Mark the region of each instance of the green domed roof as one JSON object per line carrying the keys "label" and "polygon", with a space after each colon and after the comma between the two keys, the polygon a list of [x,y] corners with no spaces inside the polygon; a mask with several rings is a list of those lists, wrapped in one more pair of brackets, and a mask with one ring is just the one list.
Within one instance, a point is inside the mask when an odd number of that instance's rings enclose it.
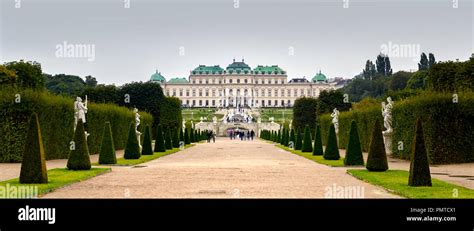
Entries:
{"label": "green domed roof", "polygon": [[226,69],[228,72],[232,74],[233,72],[240,73],[241,71],[245,73],[247,73],[251,71],[251,69],[246,63],[245,64],[243,59],[242,58],[242,62],[236,62],[234,58],[233,63],[229,64]]}
{"label": "green domed roof", "polygon": [[276,65],[268,66],[258,65],[257,67],[253,69],[254,73],[259,74],[285,74],[285,71]]}
{"label": "green domed roof", "polygon": [[192,74],[222,74],[224,70],[218,65],[211,66],[199,65],[199,66],[195,68],[192,72]]}
{"label": "green domed roof", "polygon": [[150,81],[154,82],[158,82],[162,83],[166,82],[166,81],[165,77],[161,75],[162,74],[158,72],[158,70],[156,70],[156,71],[152,76],[151,74]]}
{"label": "green domed roof", "polygon": [[327,77],[319,71],[319,73],[318,73],[312,78],[312,82],[325,82],[327,81]]}
{"label": "green domed roof", "polygon": [[168,81],[169,84],[181,84],[186,83],[184,84],[188,83],[188,82],[186,78],[182,78],[176,77],[177,78],[173,78]]}

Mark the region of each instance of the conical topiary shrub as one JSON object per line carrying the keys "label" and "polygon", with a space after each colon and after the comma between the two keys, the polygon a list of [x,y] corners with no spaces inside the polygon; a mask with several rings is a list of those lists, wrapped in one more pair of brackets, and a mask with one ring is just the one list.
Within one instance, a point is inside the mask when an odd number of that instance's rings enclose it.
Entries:
{"label": "conical topiary shrub", "polygon": [[323,158],[327,160],[339,160],[340,158],[339,150],[338,147],[336,134],[334,125],[332,124],[331,124],[329,129],[328,138],[326,149],[324,153]]}
{"label": "conical topiary shrub", "polygon": [[372,134],[371,141],[370,141],[368,157],[366,167],[370,171],[384,171],[388,170],[388,166],[384,143],[382,132],[382,130],[379,119],[376,119],[373,129]]}
{"label": "conical topiary shrub", "polygon": [[280,141],[280,145],[284,145],[285,144],[285,140],[286,136],[285,138],[286,129],[284,127],[282,130],[281,140]]}
{"label": "conical topiary shrub", "polygon": [[30,118],[29,125],[26,137],[25,147],[23,153],[19,182],[23,184],[24,183],[48,183],[47,169],[45,162],[45,155],[42,138],[40,126],[37,114],[33,113]]}
{"label": "conical topiary shrub", "polygon": [[79,119],[76,128],[73,139],[73,144],[71,145],[71,149],[68,160],[67,164],[67,168],[71,170],[89,170],[91,167],[89,152],[84,129],[84,125],[81,119]]}
{"label": "conical topiary shrub", "polygon": [[290,143],[292,143],[293,149],[296,142],[295,131],[294,129],[291,129],[289,140],[288,144],[289,143],[288,147],[289,145],[290,147]]}
{"label": "conical topiary shrub", "polygon": [[309,126],[306,126],[305,128],[304,135],[304,139],[303,143],[302,152],[312,152],[313,150],[312,143],[312,139],[310,130]]}
{"label": "conical topiary shrub", "polygon": [[124,154],[124,159],[139,159],[141,155],[140,150],[139,144],[138,142],[134,123],[131,123],[130,125],[129,132],[127,140],[127,142]]}
{"label": "conical topiary shrub", "polygon": [[185,141],[183,129],[181,127],[179,130],[179,139],[178,143],[182,141],[183,143]]}
{"label": "conical topiary shrub", "polygon": [[99,158],[98,163],[101,164],[116,164],[117,162],[114,143],[112,133],[110,122],[106,121],[105,124],[102,137],[99,155]]}
{"label": "conical topiary shrub", "polygon": [[288,146],[289,140],[289,129],[285,129],[284,137],[284,141],[283,145],[286,146]]}
{"label": "conical topiary shrub", "polygon": [[165,144],[164,140],[163,129],[160,123],[157,127],[156,137],[155,142],[154,152],[165,152],[166,150]]}
{"label": "conical topiary shrub", "polygon": [[195,142],[199,142],[200,141],[199,136],[199,132],[200,131],[196,130],[194,132],[194,138]]}
{"label": "conical topiary shrub", "polygon": [[316,128],[315,140],[314,141],[313,155],[322,155],[324,154],[323,149],[322,143],[321,130],[319,125],[317,125]]}
{"label": "conical topiary shrub", "polygon": [[167,127],[165,134],[165,145],[166,149],[170,150],[171,149],[173,148],[172,144],[171,131],[169,127]]}
{"label": "conical topiary shrub", "polygon": [[344,165],[364,165],[364,161],[361,148],[357,126],[355,121],[352,121],[349,135],[349,139],[346,151],[346,155],[344,161]]}
{"label": "conical topiary shrub", "polygon": [[411,154],[411,159],[409,179],[408,186],[432,186],[430,171],[429,166],[429,162],[425,146],[422,122],[420,118],[418,118],[416,124],[416,128],[415,135],[414,139],[412,143]]}
{"label": "conical topiary shrub", "polygon": [[172,129],[172,140],[173,148],[179,148],[179,141],[178,130],[174,129]]}
{"label": "conical topiary shrub", "polygon": [[191,128],[189,134],[189,139],[191,143],[195,143],[196,142],[195,139],[194,134],[194,130],[195,129]]}
{"label": "conical topiary shrub", "polygon": [[302,148],[303,139],[302,134],[299,130],[298,128],[296,131],[296,137],[295,150],[301,150]]}
{"label": "conical topiary shrub", "polygon": [[185,144],[189,144],[191,143],[189,133],[189,129],[185,128],[184,129],[184,140]]}
{"label": "conical topiary shrub", "polygon": [[144,141],[143,139],[142,150],[142,155],[152,155],[154,154],[152,145],[152,141],[150,128],[151,127],[147,126],[145,128]]}

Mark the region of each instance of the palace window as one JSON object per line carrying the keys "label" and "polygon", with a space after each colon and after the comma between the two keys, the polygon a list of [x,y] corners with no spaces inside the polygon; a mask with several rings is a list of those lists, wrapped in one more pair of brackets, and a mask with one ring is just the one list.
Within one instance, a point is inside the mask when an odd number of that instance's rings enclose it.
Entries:
{"label": "palace window", "polygon": [[268,105],[270,108],[271,104],[271,100],[268,100]]}
{"label": "palace window", "polygon": [[205,102],[205,106],[209,106],[209,101],[207,99]]}
{"label": "palace window", "polygon": [[210,90],[206,89],[205,94],[207,96],[209,96],[209,91]]}
{"label": "palace window", "polygon": [[172,96],[176,96],[176,91],[177,90],[173,89]]}
{"label": "palace window", "polygon": [[263,88],[261,91],[261,94],[264,98],[265,96],[265,92]]}
{"label": "palace window", "polygon": [[[194,88],[192,91],[192,96],[196,96],[196,90]],[[193,102],[193,104],[194,104],[194,103]]]}
{"label": "palace window", "polygon": [[289,88],[287,91],[287,97],[290,97],[291,95],[291,90]]}
{"label": "palace window", "polygon": [[206,78],[206,84],[210,83],[209,82]]}
{"label": "palace window", "polygon": [[212,106],[215,106],[215,100],[212,100]]}
{"label": "palace window", "polygon": [[232,79],[229,79],[229,83],[232,83]]}
{"label": "palace window", "polygon": [[197,82],[193,79],[192,83],[195,84]]}
{"label": "palace window", "polygon": [[192,100],[192,106],[194,107],[196,102],[194,101],[196,100]]}
{"label": "palace window", "polygon": [[297,97],[297,89],[294,89],[294,97]]}
{"label": "palace window", "polygon": [[202,90],[200,88],[199,92],[199,96],[202,96]]}
{"label": "palace window", "polygon": [[244,79],[244,82],[246,85],[248,81],[246,80],[248,79]]}
{"label": "palace window", "polygon": [[183,96],[183,90],[181,88],[179,91],[179,96]]}
{"label": "palace window", "polygon": [[277,97],[278,95],[278,90],[276,88],[274,91],[274,96]]}
{"label": "palace window", "polygon": [[202,100],[199,100],[199,106],[202,106]]}
{"label": "palace window", "polygon": [[285,105],[284,100],[281,100],[281,106],[284,106]]}
{"label": "palace window", "polygon": [[212,96],[215,97],[215,93],[216,93],[214,88],[212,91]]}
{"label": "palace window", "polygon": [[278,100],[274,100],[274,106],[278,106]]}
{"label": "palace window", "polygon": [[186,90],[186,96],[189,96],[189,90]]}
{"label": "palace window", "polygon": [[268,89],[268,96],[271,97],[272,96],[271,89]]}
{"label": "palace window", "polygon": [[300,96],[304,96],[304,90],[302,89],[300,89]]}
{"label": "palace window", "polygon": [[186,105],[189,106],[189,100],[186,100]]}
{"label": "palace window", "polygon": [[240,79],[237,79],[237,83],[240,83]]}

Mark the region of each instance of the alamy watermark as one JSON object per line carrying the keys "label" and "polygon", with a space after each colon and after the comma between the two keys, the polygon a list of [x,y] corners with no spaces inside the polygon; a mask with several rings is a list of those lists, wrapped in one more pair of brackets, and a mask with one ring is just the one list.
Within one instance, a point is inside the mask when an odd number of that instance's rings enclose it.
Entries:
{"label": "alamy watermark", "polygon": [[381,46],[381,53],[386,55],[390,57],[391,58],[410,58],[414,61],[416,62],[418,61],[421,54],[421,51],[420,44],[402,44],[394,43],[391,41],[387,42],[389,43],[383,44]]}
{"label": "alamy watermark", "polygon": [[66,41],[62,42],[64,43],[57,44],[55,48],[56,48],[55,56],[58,58],[85,58],[89,61],[95,61],[95,44],[73,44],[69,43]]}
{"label": "alamy watermark", "polygon": [[37,198],[38,196],[38,186],[26,185],[19,186],[15,185],[11,185],[8,183],[5,185],[1,185],[0,188],[0,198],[21,199],[33,198]]}
{"label": "alamy watermark", "polygon": [[365,188],[362,186],[339,186],[335,183],[334,182],[331,186],[327,186],[325,189],[325,198],[365,198]]}

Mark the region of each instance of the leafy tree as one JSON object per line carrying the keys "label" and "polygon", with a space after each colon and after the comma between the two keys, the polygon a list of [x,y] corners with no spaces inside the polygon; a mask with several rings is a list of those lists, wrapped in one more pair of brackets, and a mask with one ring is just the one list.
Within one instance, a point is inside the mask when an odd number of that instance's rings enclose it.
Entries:
{"label": "leafy tree", "polygon": [[150,82],[131,82],[133,83],[128,83],[121,86],[118,92],[118,104],[121,106],[126,106],[130,108],[136,107],[137,109],[148,112],[152,115],[154,119],[153,123],[155,128],[160,122],[161,116],[161,106],[165,101],[165,97],[162,91],[161,87],[158,83]]}
{"label": "leafy tree", "polygon": [[418,69],[421,70],[427,70],[429,67],[429,62],[427,57],[425,53],[424,52],[421,54],[420,61],[418,64]]}
{"label": "leafy tree", "polygon": [[37,114],[33,113],[30,118],[29,124],[26,137],[26,144],[24,149],[19,181],[21,184],[28,183],[48,183],[48,179],[46,165],[45,156],[40,126]]}
{"label": "leafy tree", "polygon": [[431,68],[429,67],[433,66],[436,62],[434,54],[430,53],[429,54],[428,67]]}
{"label": "leafy tree", "polygon": [[376,74],[376,68],[372,61],[371,60],[367,60],[366,63],[365,68],[362,73],[362,75],[365,80],[370,80],[374,78],[375,78]]}
{"label": "leafy tree", "polygon": [[364,161],[362,153],[361,144],[360,145],[359,135],[356,123],[355,121],[352,121],[350,130],[349,135],[349,139],[347,147],[346,154],[344,161],[344,165],[364,165]]}
{"label": "leafy tree", "polygon": [[[293,108],[293,127],[298,129],[303,130],[306,125],[309,124],[314,126],[317,117],[316,112],[317,110],[318,100],[314,98],[308,97],[304,97],[296,99]],[[314,129],[314,127],[310,128]]]}
{"label": "leafy tree", "polygon": [[[340,90],[328,90],[330,91],[323,90],[320,94],[318,99],[317,100],[317,111],[318,115],[322,115],[323,114],[332,112],[334,108],[336,108],[340,111],[346,111],[350,109],[351,105],[350,101],[344,101],[344,93]],[[315,120],[308,122],[307,124],[313,125],[312,129],[314,130],[315,122]]]}
{"label": "leafy tree", "polygon": [[432,186],[430,171],[429,166],[429,162],[425,146],[423,131],[422,122],[420,118],[418,118],[416,124],[416,129],[414,139],[412,143],[411,158],[410,170],[408,186]]}
{"label": "leafy tree", "polygon": [[395,73],[391,76],[390,85],[389,89],[393,91],[398,91],[403,89],[406,88],[408,82],[411,77],[412,77],[413,73],[402,71],[400,71]]}
{"label": "leafy tree", "polygon": [[178,128],[182,126],[181,100],[179,98],[173,97],[165,97],[164,102],[161,106],[161,111],[165,112],[167,113],[162,113],[160,114],[160,118],[161,124],[163,124],[166,126],[172,127],[176,127]]}
{"label": "leafy tree", "polygon": [[386,75],[385,70],[386,72],[385,57],[385,56],[381,54],[379,54],[376,59],[376,66],[377,74],[385,76]]}
{"label": "leafy tree", "polygon": [[384,171],[388,170],[387,156],[386,155],[384,142],[383,138],[381,125],[379,119],[376,119],[372,132],[372,135],[370,143],[366,168],[370,171]]}
{"label": "leafy tree", "polygon": [[124,159],[139,159],[141,156],[140,149],[134,123],[132,123],[130,124],[129,133],[128,135],[126,147],[124,153]]}
{"label": "leafy tree", "polygon": [[337,142],[337,136],[335,130],[335,128],[333,124],[331,124],[330,127],[328,135],[328,139],[326,149],[324,153],[323,158],[327,160],[339,160],[340,158],[339,150]]}
{"label": "leafy tree", "polygon": [[70,152],[69,157],[67,164],[67,168],[71,170],[89,170],[91,167],[90,157],[87,143],[85,134],[84,125],[81,119],[77,123],[76,128],[73,139],[74,143],[73,147]]}
{"label": "leafy tree", "polygon": [[18,81],[18,77],[15,72],[16,71],[8,70],[4,65],[0,65],[0,85],[13,85]]}
{"label": "leafy tree", "polygon": [[97,82],[96,78],[89,75],[85,77],[85,85],[88,87],[96,87],[98,82]]}
{"label": "leafy tree", "polygon": [[110,122],[107,121],[105,124],[104,129],[102,134],[102,138],[99,155],[99,164],[117,164],[115,149]]}
{"label": "leafy tree", "polygon": [[106,85],[100,84],[95,87],[86,87],[83,92],[82,95],[87,95],[89,100],[92,102],[101,103],[116,103],[119,101],[118,92],[118,88],[114,85]]}
{"label": "leafy tree", "polygon": [[4,65],[7,69],[16,73],[17,77],[17,86],[24,88],[43,89],[44,87],[44,78],[42,72],[41,64],[37,62],[20,60],[21,61],[15,61],[7,63]]}
{"label": "leafy tree", "polygon": [[317,125],[316,128],[315,140],[314,141],[313,155],[322,155],[324,154],[323,149],[322,143],[321,130],[319,125]]}
{"label": "leafy tree", "polygon": [[425,89],[427,77],[428,77],[428,71],[424,70],[419,70],[412,75],[408,81],[407,84],[406,88],[411,89]]}
{"label": "leafy tree", "polygon": [[312,152],[313,150],[312,143],[311,132],[309,126],[307,126],[305,127],[304,136],[304,140],[302,148],[302,152]]}
{"label": "leafy tree", "polygon": [[45,83],[47,90],[55,94],[60,94],[70,96],[78,96],[83,92],[85,87],[84,82],[79,76],[62,74],[58,74],[53,76],[45,74]]}
{"label": "leafy tree", "polygon": [[392,70],[390,60],[388,56],[386,56],[384,57],[385,67],[385,76],[391,76],[393,71]]}
{"label": "leafy tree", "polygon": [[152,155],[154,154],[152,144],[152,140],[150,128],[151,127],[147,126],[145,128],[144,141],[143,139],[142,150],[142,155]]}
{"label": "leafy tree", "polygon": [[166,150],[164,138],[163,131],[163,129],[160,123],[157,127],[155,143],[154,152],[165,152]]}

